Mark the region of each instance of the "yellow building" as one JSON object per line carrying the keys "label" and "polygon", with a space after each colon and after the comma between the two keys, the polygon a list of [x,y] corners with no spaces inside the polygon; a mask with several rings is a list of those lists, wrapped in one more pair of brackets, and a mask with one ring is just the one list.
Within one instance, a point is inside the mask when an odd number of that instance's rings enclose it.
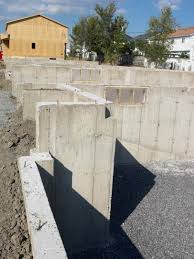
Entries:
{"label": "yellow building", "polygon": [[68,39],[68,27],[43,15],[38,14],[11,21],[6,23],[6,32],[1,34],[0,33],[0,37],[2,45],[3,55],[6,57],[20,56],[21,57],[39,57],[60,58],[64,58]]}

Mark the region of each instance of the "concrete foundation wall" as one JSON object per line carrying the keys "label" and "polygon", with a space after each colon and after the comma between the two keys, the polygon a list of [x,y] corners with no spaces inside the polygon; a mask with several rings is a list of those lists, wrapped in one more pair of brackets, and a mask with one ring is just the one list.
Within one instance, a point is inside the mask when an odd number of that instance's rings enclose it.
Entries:
{"label": "concrete foundation wall", "polygon": [[30,235],[32,247],[32,253],[34,259],[63,259],[68,258],[62,242],[60,235],[51,210],[41,177],[41,174],[38,168],[37,164],[41,165],[41,170],[45,173],[51,177],[54,171],[53,160],[49,154],[43,154],[37,154],[34,156],[27,157],[23,157],[19,158],[18,163],[25,205],[28,227]]}
{"label": "concrete foundation wall", "polygon": [[[148,87],[148,103],[146,104],[133,107],[126,105],[118,106],[115,110],[116,118],[121,125],[118,131],[118,138],[130,143],[134,153],[143,161],[148,161],[151,159],[161,159],[185,157],[192,157],[193,150],[188,150],[184,145],[178,148],[176,144],[169,143],[174,141],[174,134],[170,140],[166,144],[167,138],[164,142],[159,130],[169,124],[170,132],[174,132],[174,118],[172,114],[177,113],[176,109],[183,109],[186,114],[190,114],[191,110],[189,103],[193,101],[189,99],[194,85],[194,74],[190,72],[186,72],[162,70],[145,69],[132,67],[123,67],[99,66],[91,68],[68,67],[59,65],[52,66],[36,65],[22,65],[14,67],[13,78],[13,95],[17,97],[19,101],[22,97],[22,93],[21,89],[28,86],[39,89],[41,86],[50,88],[61,88],[61,85],[70,83],[85,91],[91,92],[99,96],[103,97],[104,93],[104,85],[114,87]],[[62,96],[54,98],[46,97],[47,93],[42,95],[43,91],[40,91],[40,94],[36,95],[35,102],[42,101],[65,101]],[[186,116],[181,119],[187,129],[189,127],[187,122]],[[76,101],[85,101],[85,97],[80,97]],[[184,134],[180,127],[177,134]],[[172,109],[170,115],[168,114],[167,109]],[[192,138],[188,135],[189,142],[192,142]],[[150,115],[154,123],[150,122]],[[155,112],[160,109],[159,115]],[[161,127],[156,127],[158,122]],[[178,111],[178,117],[182,113]],[[139,121],[137,126],[136,118]],[[188,95],[184,94],[185,90]],[[135,132],[130,133],[130,130]]]}
{"label": "concrete foundation wall", "polygon": [[59,65],[65,66],[88,67],[94,67],[98,66],[98,62],[90,61],[85,61],[71,60],[67,60],[61,59],[51,60],[47,58],[10,58],[6,57],[4,58],[6,65],[7,69],[10,71],[12,71],[13,67],[17,65],[29,65],[36,64],[48,66]]}
{"label": "concrete foundation wall", "polygon": [[28,83],[32,83],[33,85],[40,84],[45,84],[43,85],[52,84],[66,83],[70,82],[70,69],[65,67],[61,67],[33,66],[15,66],[12,75],[12,92],[13,96],[18,97],[20,92],[21,92],[20,87],[24,84]]}
{"label": "concrete foundation wall", "polygon": [[194,94],[194,88],[170,87],[172,88],[160,87],[149,88],[147,102],[142,105],[127,105],[115,104],[112,112],[117,121],[117,135],[118,139],[123,146],[117,153],[117,162],[123,164],[129,163],[126,154],[125,149],[137,159],[142,162],[148,162],[152,160],[183,159],[194,158],[194,145],[192,144],[194,139],[194,116],[193,112],[194,106],[193,98]]}
{"label": "concrete foundation wall", "polygon": [[36,104],[39,102],[44,101],[48,102],[49,101],[53,102],[51,101],[73,102],[74,100],[74,94],[73,92],[55,89],[49,90],[51,89],[41,89],[39,90],[34,89],[30,90],[24,90],[23,93],[23,117],[24,119],[28,119],[35,120],[36,110]]}
{"label": "concrete foundation wall", "polygon": [[[24,118],[36,119],[36,152],[48,152],[52,155],[53,171],[48,168],[44,163],[38,161],[38,170],[43,169],[42,180],[64,244],[68,254],[77,252],[106,243],[109,237],[109,225],[112,189],[113,166],[131,164],[134,158],[144,163],[154,160],[179,159],[189,159],[194,157],[194,103],[193,99],[194,93],[194,74],[188,72],[105,66],[85,68],[56,65],[20,65],[14,67],[12,75],[13,79],[13,93],[23,105],[24,111]],[[119,96],[113,104],[102,98],[108,88],[114,89],[113,93]],[[25,162],[30,158],[24,158],[20,164],[20,172],[24,173]],[[37,176],[37,168],[33,163],[32,168],[34,168]],[[132,89],[132,97],[127,91]],[[36,160],[33,153],[30,159]]]}
{"label": "concrete foundation wall", "polygon": [[27,89],[22,91],[22,99],[20,105],[24,106],[23,107],[23,118],[26,119],[35,120],[36,116],[36,106],[38,102],[73,102],[71,103],[78,102],[86,102],[95,103],[100,101],[102,102],[106,102],[106,100],[95,95],[86,92],[82,92],[80,89],[73,87],[65,85],[58,85],[59,89],[46,89],[42,88],[38,89]]}
{"label": "concrete foundation wall", "polygon": [[191,72],[185,72],[166,70],[147,69],[131,67],[130,68],[126,67],[110,67],[104,66],[102,74],[102,81],[105,85],[109,86],[120,85],[137,86],[154,87],[189,87],[194,86],[194,74]]}
{"label": "concrete foundation wall", "polygon": [[78,68],[71,66],[65,66],[57,65],[53,66],[37,65],[25,65],[21,66],[16,65],[12,71],[13,89],[13,95],[17,96],[15,92],[17,92],[19,86],[25,83],[42,84],[58,84],[62,83],[82,85],[103,85],[112,86],[121,85],[135,86],[158,87],[190,87],[194,86],[194,74],[191,72],[186,72],[163,70],[144,69],[131,67],[132,68],[124,67],[98,66],[95,68]]}
{"label": "concrete foundation wall", "polygon": [[100,97],[104,98],[104,93],[105,87],[104,85],[100,85],[90,84],[91,85],[83,84],[71,84],[82,91],[91,93]]}
{"label": "concrete foundation wall", "polygon": [[99,105],[83,103],[77,103],[73,104],[69,103],[50,103],[46,104],[39,104],[37,112],[37,151],[49,151],[55,159],[56,203],[56,218],[64,244],[68,252],[75,252],[107,242],[109,235],[109,227],[110,209],[112,190],[113,165],[115,146],[115,121],[111,118],[105,118],[105,104]]}
{"label": "concrete foundation wall", "polygon": [[[62,66],[33,66],[35,65],[30,66],[15,66],[13,71],[10,77],[12,78],[12,95],[16,97],[19,100],[21,100],[21,93],[23,88],[30,84],[33,84],[33,87],[37,88],[36,85],[57,85],[67,83],[65,84],[70,84],[70,83],[78,85],[81,84],[89,86],[85,90],[91,85],[91,90],[94,94],[98,93],[101,97],[103,92],[99,90],[92,90],[95,85],[101,85],[101,71],[92,68],[88,69],[73,68]],[[82,85],[82,91],[83,87]]]}

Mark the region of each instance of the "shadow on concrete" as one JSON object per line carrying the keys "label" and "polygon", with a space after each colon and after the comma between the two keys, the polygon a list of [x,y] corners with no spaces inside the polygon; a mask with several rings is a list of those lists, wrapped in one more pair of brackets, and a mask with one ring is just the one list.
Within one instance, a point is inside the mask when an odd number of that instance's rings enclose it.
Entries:
{"label": "shadow on concrete", "polygon": [[54,184],[54,177],[51,175],[43,168],[38,164],[37,165],[40,175],[45,191],[49,202],[49,204],[51,208],[53,213],[54,213],[55,209],[55,189],[53,188]]}
{"label": "shadow on concrete", "polygon": [[155,180],[155,175],[139,163],[118,140],[116,142],[115,159],[113,182],[112,202],[111,209],[111,221],[115,224],[121,225],[135,209],[141,201],[151,189],[155,183],[154,178]]}
{"label": "shadow on concrete", "polygon": [[[53,157],[54,161],[54,169],[55,175],[54,179],[48,172],[39,168],[41,177],[48,197],[52,200],[54,192],[55,207],[50,200],[50,202],[61,237],[69,259],[139,259],[143,258],[141,254],[122,229],[121,225],[152,187],[154,183],[154,176],[134,159],[121,144],[117,141],[116,147],[114,176],[113,187],[113,195],[112,202],[111,221],[108,220],[72,188],[72,172],[65,168],[60,161]],[[88,249],[83,252],[73,253],[74,251],[78,251],[80,247]],[[125,163],[121,162],[124,157]],[[55,186],[53,191],[52,186]]]}

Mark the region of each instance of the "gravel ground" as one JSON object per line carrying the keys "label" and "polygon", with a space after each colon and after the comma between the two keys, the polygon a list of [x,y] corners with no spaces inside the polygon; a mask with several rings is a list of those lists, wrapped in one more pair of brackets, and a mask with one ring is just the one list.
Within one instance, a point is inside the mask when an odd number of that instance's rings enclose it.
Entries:
{"label": "gravel ground", "polygon": [[[139,177],[140,190],[138,187],[138,179],[135,185],[136,194],[140,193],[141,199],[136,199],[136,195],[131,200],[133,207],[128,216],[125,220],[121,220],[122,226],[129,239],[135,246],[134,251],[138,251],[141,255],[137,256],[133,256],[133,250],[130,258],[144,258],[148,259],[153,258],[158,259],[162,258],[185,259],[190,259],[194,258],[194,161],[167,161],[165,162],[153,162],[148,165],[149,171],[140,170],[139,173],[144,179],[146,186],[149,181],[151,182],[149,193],[143,191],[144,195],[141,195],[142,182]],[[142,175],[146,172],[145,176]]]}
{"label": "gravel ground", "polygon": [[113,186],[112,208],[111,217],[111,230],[112,238],[110,243],[104,248],[96,250],[91,250],[81,254],[69,257],[75,259],[141,259],[194,259],[194,161],[177,161],[153,162],[144,167],[133,159],[131,166],[122,166],[115,168]]}

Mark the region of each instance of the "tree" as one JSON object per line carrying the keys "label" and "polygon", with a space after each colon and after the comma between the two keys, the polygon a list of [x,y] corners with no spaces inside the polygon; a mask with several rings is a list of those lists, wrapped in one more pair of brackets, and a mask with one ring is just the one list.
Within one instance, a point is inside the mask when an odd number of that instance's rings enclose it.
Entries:
{"label": "tree", "polygon": [[97,53],[97,55],[101,54],[104,46],[104,41],[102,40],[103,36],[103,29],[101,25],[97,16],[89,16],[87,20],[87,30],[86,37],[85,41],[87,50],[89,51],[93,51]]}
{"label": "tree", "polygon": [[116,11],[117,9],[115,4],[113,2],[104,7],[98,4],[96,5],[95,10],[95,15],[83,18],[74,26],[73,31],[72,38],[74,47],[78,45],[84,45],[88,51],[92,51],[96,52],[98,56],[103,55],[106,61],[112,63],[116,62],[120,54],[121,54],[126,50],[127,46],[126,31],[128,24],[125,18],[121,15],[116,15]]}
{"label": "tree", "polygon": [[161,14],[160,17],[151,17],[149,23],[149,28],[147,32],[148,38],[147,40],[141,40],[137,41],[137,46],[139,50],[143,52],[146,58],[148,58],[148,61],[153,62],[155,63],[156,67],[162,64],[167,60],[172,43],[169,39],[169,35],[174,31],[177,25],[175,20],[172,14],[172,11],[170,7],[166,7],[161,10]]}
{"label": "tree", "polygon": [[79,22],[73,27],[72,32],[71,39],[72,37],[71,50],[74,53],[76,53],[77,51],[81,54],[84,47],[86,41],[87,35],[86,37],[87,31],[87,18],[80,18]]}

